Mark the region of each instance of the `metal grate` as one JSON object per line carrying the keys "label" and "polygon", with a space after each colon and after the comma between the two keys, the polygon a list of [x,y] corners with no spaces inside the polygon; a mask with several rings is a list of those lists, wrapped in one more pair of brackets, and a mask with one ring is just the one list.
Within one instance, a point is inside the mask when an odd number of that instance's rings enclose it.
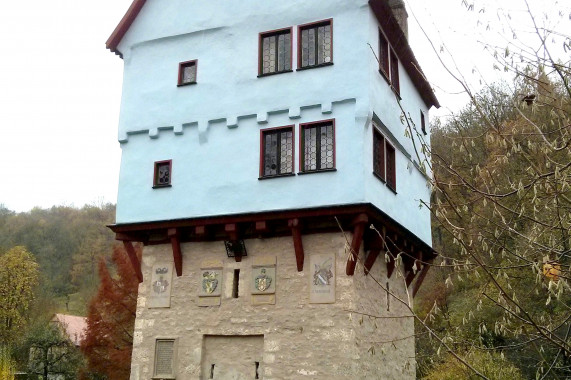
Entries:
{"label": "metal grate", "polygon": [[160,375],[173,375],[174,344],[174,340],[156,340],[155,365],[155,376]]}

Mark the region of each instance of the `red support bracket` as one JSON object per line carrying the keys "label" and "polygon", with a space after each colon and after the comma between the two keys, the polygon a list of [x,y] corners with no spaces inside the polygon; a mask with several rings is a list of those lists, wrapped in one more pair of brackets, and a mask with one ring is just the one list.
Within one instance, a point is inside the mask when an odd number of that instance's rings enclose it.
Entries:
{"label": "red support bracket", "polygon": [[413,287],[412,296],[413,298],[416,295],[426,276],[429,269],[430,269],[430,265],[428,264],[424,264],[421,270]]}
{"label": "red support bracket", "polygon": [[168,229],[168,235],[170,239],[172,247],[173,253],[174,262],[176,271],[178,277],[182,276],[182,256],[180,244],[179,233],[176,228]]}
{"label": "red support bracket", "polygon": [[288,227],[291,228],[293,239],[294,247],[296,258],[297,268],[298,272],[303,271],[304,261],[304,252],[301,233],[300,222],[298,218],[288,220]]}
{"label": "red support bracket", "polygon": [[365,227],[368,222],[368,218],[366,214],[362,213],[355,218],[353,222],[354,226],[353,239],[352,239],[350,256],[348,259],[346,266],[346,274],[350,276],[354,275],[354,273],[360,248],[363,238]]}
{"label": "red support bracket", "polygon": [[386,265],[387,265],[387,278],[390,278],[392,275],[394,271],[395,267],[395,258],[389,252],[389,260]]}
{"label": "red support bracket", "polygon": [[[418,258],[414,259],[413,263],[408,273],[406,280],[406,285],[407,287],[411,284],[415,277],[420,271],[422,266],[422,251],[419,251],[419,255]],[[414,255],[414,250],[412,247],[411,251],[411,255],[415,256]]]}
{"label": "red support bracket", "polygon": [[125,240],[123,240],[123,244],[131,262],[132,266],[139,281],[139,283],[143,283],[143,275],[141,269],[141,265],[138,258],[135,250],[131,241]]}
{"label": "red support bracket", "polygon": [[367,276],[373,266],[380,252],[380,248],[375,248],[370,250],[365,262],[364,267],[364,272]]}
{"label": "red support bracket", "polygon": [[371,234],[370,243],[369,253],[366,259],[364,266],[364,274],[368,275],[374,264],[379,254],[386,252],[385,242],[386,230],[384,226],[382,228],[382,235],[376,232]]}

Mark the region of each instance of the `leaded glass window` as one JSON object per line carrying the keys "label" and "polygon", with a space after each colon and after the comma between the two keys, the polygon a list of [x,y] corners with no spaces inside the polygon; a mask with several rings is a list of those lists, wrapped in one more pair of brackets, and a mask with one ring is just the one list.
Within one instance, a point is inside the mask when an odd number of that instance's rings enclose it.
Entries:
{"label": "leaded glass window", "polygon": [[373,130],[373,171],[376,176],[383,181],[385,181],[385,140],[382,134],[375,128]]}
{"label": "leaded glass window", "polygon": [[156,339],[155,356],[154,376],[158,376],[167,376],[172,377],[174,374],[174,339]]}
{"label": "leaded glass window", "polygon": [[304,172],[335,169],[335,160],[334,149],[335,145],[334,136],[334,125],[332,120],[327,122],[305,125],[301,125],[302,136],[301,136],[303,148],[303,162],[302,166]]}
{"label": "leaded glass window", "polygon": [[191,84],[195,84],[197,80],[197,60],[192,60],[194,61],[183,62],[179,64],[179,75],[178,84],[179,86]]}
{"label": "leaded glass window", "polygon": [[299,51],[300,59],[299,63],[301,68],[316,66],[324,64],[332,63],[332,25],[330,20],[328,21],[308,26],[302,26],[299,31],[300,37],[300,46]]}
{"label": "leaded glass window", "polygon": [[153,187],[166,187],[171,185],[171,180],[172,160],[164,161],[155,162],[154,175]]}
{"label": "leaded glass window", "polygon": [[261,35],[261,51],[260,74],[262,75],[282,72],[291,70],[291,29],[281,30],[281,31],[266,33]]}
{"label": "leaded glass window", "polygon": [[293,128],[291,127],[262,131],[262,154],[261,177],[267,177],[276,176],[293,173],[293,151],[294,149]]}

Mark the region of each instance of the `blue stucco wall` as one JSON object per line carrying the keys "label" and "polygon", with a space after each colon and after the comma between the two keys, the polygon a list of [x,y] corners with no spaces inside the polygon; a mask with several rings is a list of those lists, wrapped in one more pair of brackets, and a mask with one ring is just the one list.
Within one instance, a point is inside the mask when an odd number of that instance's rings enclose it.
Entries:
{"label": "blue stucco wall", "polygon": [[[429,215],[427,209],[419,210],[417,200],[430,197],[425,178],[412,163],[411,141],[405,137],[394,95],[375,69],[377,65],[370,48],[377,46],[377,24],[365,0],[279,1],[247,2],[170,0],[168,7],[161,0],[149,0],[118,47],[124,58],[125,70],[119,132],[122,154],[116,223],[126,223],[367,202],[372,202],[427,243],[431,244]],[[262,180],[258,180],[260,152],[259,142],[261,129],[295,124],[296,148],[295,162],[296,172],[299,164],[299,124],[333,118],[336,122],[336,171]],[[258,33],[293,26],[295,47],[298,25],[333,18],[333,65],[302,71],[293,72],[258,78]],[[388,138],[397,140],[397,195],[372,175],[372,137],[373,119],[386,125]],[[418,118],[421,109],[426,109],[406,73],[400,69],[402,105]],[[167,159],[173,159],[172,188],[152,189],[153,162]],[[178,62],[198,59],[197,85],[177,87]],[[292,62],[297,62],[297,53],[294,47]]]}

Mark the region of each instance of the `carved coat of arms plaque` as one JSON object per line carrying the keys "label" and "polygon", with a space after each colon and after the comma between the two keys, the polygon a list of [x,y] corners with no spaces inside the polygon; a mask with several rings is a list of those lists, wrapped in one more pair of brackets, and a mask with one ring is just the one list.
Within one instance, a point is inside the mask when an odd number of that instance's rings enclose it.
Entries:
{"label": "carved coat of arms plaque", "polygon": [[221,295],[222,281],[222,269],[201,269],[201,275],[199,279],[199,297],[208,297],[219,296]]}
{"label": "carved coat of arms plaque", "polygon": [[329,254],[315,254],[310,256],[310,268],[311,272],[310,279],[310,303],[334,303],[336,297],[335,293],[336,259],[334,252]]}
{"label": "carved coat of arms plaque", "polygon": [[270,294],[275,293],[275,279],[276,267],[252,267],[252,294]]}
{"label": "carved coat of arms plaque", "polygon": [[170,307],[170,301],[172,282],[173,263],[157,263],[151,267],[151,276],[150,293],[148,301],[148,307],[155,308]]}

